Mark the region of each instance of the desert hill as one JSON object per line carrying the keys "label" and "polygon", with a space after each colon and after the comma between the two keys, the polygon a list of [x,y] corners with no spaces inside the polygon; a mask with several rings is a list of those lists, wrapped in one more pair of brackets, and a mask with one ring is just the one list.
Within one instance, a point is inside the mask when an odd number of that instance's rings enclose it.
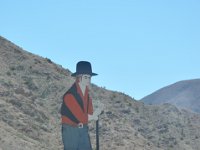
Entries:
{"label": "desert hill", "polygon": [[153,93],[143,98],[142,101],[146,103],[147,104],[158,104],[169,103],[181,108],[184,108],[195,112],[200,113],[200,79],[191,79],[193,80],[188,80],[180,81],[165,87],[160,89]]}
{"label": "desert hill", "polygon": [[[71,86],[74,80],[71,76],[71,72],[47,58],[43,58],[28,52],[4,38],[0,36],[0,125],[0,150],[58,150],[62,149],[60,116],[59,112],[63,95],[67,89]],[[91,93],[95,108],[101,108],[104,112],[100,117],[100,147],[104,150],[192,150],[197,150],[200,146],[200,116],[186,111],[178,109],[174,106],[169,104],[164,104],[159,106],[151,105],[146,105],[142,102],[133,99],[123,93],[108,90],[93,84]],[[89,125],[90,129],[91,140],[95,150],[95,122],[91,121]]]}

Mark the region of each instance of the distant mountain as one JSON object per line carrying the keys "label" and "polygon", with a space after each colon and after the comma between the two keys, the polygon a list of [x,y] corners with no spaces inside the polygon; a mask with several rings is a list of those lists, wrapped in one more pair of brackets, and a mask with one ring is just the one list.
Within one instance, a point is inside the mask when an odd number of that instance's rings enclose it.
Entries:
{"label": "distant mountain", "polygon": [[142,99],[143,102],[147,104],[158,104],[169,103],[174,105],[178,107],[188,109],[198,113],[200,113],[200,79],[192,79],[194,80],[189,80],[181,81],[165,87],[143,98]]}
{"label": "distant mountain", "polygon": [[[0,37],[0,150],[59,150],[64,149],[61,140],[61,121],[59,112],[62,101],[62,96],[74,81],[69,70],[57,64],[53,63],[50,59],[41,57],[30,53],[2,37]],[[133,99],[129,96],[122,93],[108,90],[92,84],[92,88],[91,95],[93,98],[94,109],[99,108],[105,111],[100,117],[99,125],[100,141],[100,149],[103,150],[199,150],[200,144],[200,115],[177,109],[174,105],[164,104],[159,106],[149,105],[144,105],[144,103]],[[94,150],[95,148],[95,122],[91,121],[89,124],[91,140]],[[66,64],[68,57],[66,55]]]}

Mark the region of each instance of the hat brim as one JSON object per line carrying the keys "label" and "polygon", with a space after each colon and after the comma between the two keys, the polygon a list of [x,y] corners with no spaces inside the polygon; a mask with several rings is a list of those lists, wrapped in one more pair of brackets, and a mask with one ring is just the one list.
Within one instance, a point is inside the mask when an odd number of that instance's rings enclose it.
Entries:
{"label": "hat brim", "polygon": [[[72,73],[71,76],[75,77],[81,73],[78,73],[74,72],[76,73]],[[88,75],[95,76],[99,74],[94,73],[90,73],[92,74],[88,74]],[[86,74],[88,73],[82,73],[82,74]]]}

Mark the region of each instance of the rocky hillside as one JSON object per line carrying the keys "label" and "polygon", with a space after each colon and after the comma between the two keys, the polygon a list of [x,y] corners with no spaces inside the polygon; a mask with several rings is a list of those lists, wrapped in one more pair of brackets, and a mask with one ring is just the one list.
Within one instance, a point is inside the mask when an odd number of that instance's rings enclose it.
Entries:
{"label": "rocky hillside", "polygon": [[[62,149],[61,135],[60,130],[61,128],[59,111],[62,100],[61,98],[65,91],[70,87],[74,80],[71,76],[71,72],[54,63],[49,58],[43,58],[27,52],[0,36],[0,150],[58,150]],[[104,111],[100,118],[100,146],[102,150],[197,150],[200,146],[200,116],[189,112],[177,109],[175,106],[168,104],[158,106],[144,105],[142,102],[136,101],[127,95],[118,92],[110,91],[92,84],[92,89],[91,94],[93,98],[93,102],[96,108],[100,106]],[[95,148],[95,122],[91,120],[90,125],[90,135],[94,150]]]}
{"label": "rocky hillside", "polygon": [[183,108],[194,111],[195,112],[200,113],[200,79],[195,79],[191,80],[187,80],[178,82],[163,88],[143,98],[142,101],[146,103],[147,104],[158,104],[169,103],[181,108]]}

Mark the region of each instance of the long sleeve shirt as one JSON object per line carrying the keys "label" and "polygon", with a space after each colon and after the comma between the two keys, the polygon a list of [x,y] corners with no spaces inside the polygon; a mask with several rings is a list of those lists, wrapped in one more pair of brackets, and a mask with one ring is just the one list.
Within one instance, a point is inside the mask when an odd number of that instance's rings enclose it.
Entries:
{"label": "long sleeve shirt", "polygon": [[[65,94],[63,98],[63,105],[65,105],[73,115],[80,123],[87,124],[88,122],[88,114],[92,115],[93,113],[93,109],[92,100],[90,96],[89,95],[89,91],[87,87],[86,86],[85,93],[83,94],[81,89],[78,83],[76,82],[71,88],[74,86],[76,86],[76,89],[75,94],[79,95],[81,102],[82,105],[80,105],[80,103],[74,95],[74,94],[70,93],[71,92]],[[62,115],[62,123],[64,123],[72,125],[76,125],[78,124],[68,117],[71,115]]]}

